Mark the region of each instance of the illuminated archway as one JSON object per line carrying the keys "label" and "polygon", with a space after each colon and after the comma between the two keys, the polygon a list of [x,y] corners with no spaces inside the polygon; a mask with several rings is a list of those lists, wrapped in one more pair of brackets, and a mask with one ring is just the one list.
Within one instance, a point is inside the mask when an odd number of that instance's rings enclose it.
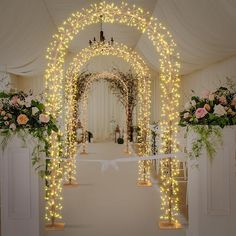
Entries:
{"label": "illuminated archway", "polygon": [[[141,8],[129,7],[127,3],[123,3],[119,6],[102,2],[101,3],[92,5],[88,8],[72,14],[58,29],[58,33],[53,36],[53,40],[47,51],[48,64],[45,75],[46,99],[46,106],[49,112],[55,117],[60,119],[62,114],[63,82],[64,78],[63,73],[63,68],[65,57],[69,44],[78,33],[87,26],[93,24],[98,23],[101,15],[103,15],[103,19],[105,23],[118,23],[133,27],[146,35],[156,49],[160,56],[160,85],[162,94],[161,97],[161,117],[160,126],[162,143],[161,144],[160,153],[174,154],[178,151],[176,138],[178,118],[179,92],[179,70],[180,66],[179,61],[179,55],[176,51],[176,45],[171,35],[163,25],[155,18],[144,12]],[[59,212],[62,207],[60,203],[61,195],[61,181],[62,169],[60,165],[61,159],[61,148],[56,135],[53,131],[49,139],[51,146],[50,151],[51,163],[49,167],[51,175],[46,178],[50,186],[46,188],[47,192],[46,201],[47,201],[46,212],[47,210],[46,219],[51,221],[50,227],[55,227],[55,220],[61,217]],[[178,161],[174,158],[167,158],[161,161],[161,177],[162,183],[161,190],[162,194],[161,201],[161,206],[163,213],[160,219],[167,220],[169,224],[173,224],[177,222],[176,216],[178,213],[178,197],[177,199],[178,184],[174,177],[178,174]]]}
{"label": "illuminated archway", "polygon": [[[101,80],[104,80],[110,82],[114,81],[114,80],[119,82],[124,90],[125,92],[124,104],[121,104],[124,106],[126,113],[126,129],[125,131],[127,136],[125,138],[126,148],[126,152],[129,153],[129,149],[128,142],[129,138],[128,136],[129,132],[128,128],[128,106],[129,94],[127,86],[117,73],[107,72],[109,71],[103,71],[105,72],[94,73],[88,76],[87,78],[85,87],[84,92],[81,96],[80,100],[78,101],[82,101],[82,106],[86,105],[85,106],[85,109],[83,109],[83,119],[82,126],[84,130],[87,130],[87,122],[86,124],[87,116],[87,111],[84,110],[88,108],[87,107],[86,104],[88,100],[88,93],[91,88],[93,82]],[[85,140],[83,140],[83,149],[82,153],[86,153],[87,152],[86,148],[87,149]],[[69,179],[72,180],[72,178]]]}
{"label": "illuminated archway", "polygon": [[[148,127],[150,118],[150,76],[148,67],[141,57],[133,50],[125,45],[116,42],[112,45],[101,43],[94,44],[84,49],[74,57],[67,70],[65,84],[66,84],[65,91],[65,96],[66,100],[65,107],[66,112],[65,127],[66,132],[65,133],[67,143],[66,144],[66,156],[70,157],[71,161],[68,162],[66,173],[69,173],[69,177],[67,181],[71,182],[76,180],[76,160],[75,160],[77,151],[76,132],[76,125],[77,121],[75,116],[77,108],[77,101],[76,97],[77,91],[77,82],[82,66],[86,64],[91,59],[97,56],[103,55],[104,56],[115,56],[121,58],[125,61],[130,64],[137,76],[139,82],[138,85],[138,97],[140,106],[139,107],[137,116],[138,118],[138,125],[140,129],[139,141],[140,139],[138,155],[142,157],[150,154],[150,149],[148,141],[148,137],[149,131]],[[150,161],[140,161],[139,166],[139,173],[138,184],[151,186],[150,175]]]}

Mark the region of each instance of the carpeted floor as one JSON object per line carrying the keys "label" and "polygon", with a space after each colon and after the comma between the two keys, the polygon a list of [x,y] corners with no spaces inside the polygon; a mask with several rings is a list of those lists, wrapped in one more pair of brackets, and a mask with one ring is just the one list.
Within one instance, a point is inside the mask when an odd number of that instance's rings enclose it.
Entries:
{"label": "carpeted floor", "polygon": [[[45,236],[158,236],[185,236],[185,230],[160,230],[157,225],[160,211],[159,206],[160,197],[158,190],[152,187],[136,187],[137,177],[137,162],[118,163],[119,169],[109,168],[104,172],[101,171],[101,164],[93,162],[80,162],[78,165],[78,180],[81,185],[77,188],[64,188],[64,208],[63,213],[66,226],[64,231],[45,232]],[[114,159],[122,157],[130,158],[123,153],[124,145],[120,145],[113,143],[95,143],[89,145],[89,155],[82,156],[83,159],[92,159],[96,160],[103,159]]]}

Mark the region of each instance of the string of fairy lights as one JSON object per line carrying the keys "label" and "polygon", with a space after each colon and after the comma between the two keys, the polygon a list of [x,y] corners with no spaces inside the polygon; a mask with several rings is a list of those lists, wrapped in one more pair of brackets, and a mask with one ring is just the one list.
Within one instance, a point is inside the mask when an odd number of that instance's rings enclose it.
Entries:
{"label": "string of fairy lights", "polygon": [[[92,24],[99,23],[102,14],[104,23],[114,23],[123,24],[135,28],[141,32],[146,34],[148,38],[153,44],[160,56],[159,62],[160,66],[161,107],[161,119],[160,123],[161,135],[161,153],[174,153],[178,151],[176,138],[177,128],[179,97],[179,71],[180,67],[179,60],[179,55],[176,51],[176,45],[169,31],[154,17],[135,6],[130,6],[126,3],[122,3],[118,6],[112,3],[102,2],[98,4],[93,4],[88,8],[72,14],[69,18],[64,21],[61,27],[58,28],[58,32],[53,36],[53,40],[48,48],[46,57],[48,61],[47,69],[45,73],[46,101],[47,110],[60,122],[62,121],[63,100],[64,80],[64,69],[65,57],[69,44],[78,33],[86,27]],[[60,211],[62,206],[61,187],[62,171],[60,163],[60,158],[61,148],[54,132],[52,132],[49,141],[51,145],[50,150],[51,163],[49,169],[51,174],[48,178],[49,185],[46,188],[46,218],[53,226],[56,220],[61,217]],[[160,219],[173,223],[177,223],[178,205],[178,182],[174,179],[178,172],[178,160],[168,158],[161,161],[161,178],[162,182],[161,191],[161,207],[163,211]],[[149,149],[148,142],[146,142],[148,135],[148,131],[145,124],[149,121],[150,91],[148,91],[149,83],[140,83],[139,94],[140,104],[147,102],[147,107],[140,106],[139,110],[147,120],[143,124],[140,117],[139,123],[141,130],[141,138],[145,145],[140,145],[139,154],[143,154],[148,155]],[[66,154],[72,157],[76,151],[73,144],[74,134],[72,130],[74,126],[73,121],[69,121],[67,117],[72,117],[73,111],[75,88],[74,84],[76,76],[70,78],[70,88],[67,84],[65,88],[69,101],[66,107],[67,113],[65,132],[70,132],[66,140],[67,149]],[[75,70],[74,66],[81,68],[92,56],[109,54],[107,49],[92,48],[93,50],[84,49],[82,52],[83,56],[72,65],[67,73],[69,74]],[[144,78],[148,76],[147,72],[142,65],[142,60],[135,60],[134,66],[138,71],[141,78]],[[129,62],[129,61],[135,54],[125,46],[126,50],[121,57]],[[116,56],[120,55],[120,49],[116,47],[112,55]],[[145,167],[149,165],[145,163]]]}
{"label": "string of fairy lights", "polygon": [[[133,69],[137,75],[140,82],[139,85],[140,100],[141,108],[138,113],[138,125],[140,128],[140,140],[143,140],[143,144],[142,146],[146,149],[142,149],[142,153],[140,153],[140,156],[146,156],[149,154],[144,151],[149,149],[148,148],[149,143],[145,142],[148,132],[148,128],[150,113],[150,76],[149,71],[147,66],[141,57],[134,51],[126,46],[126,45],[115,42],[111,45],[104,43],[97,43],[90,46],[84,49],[74,57],[73,61],[69,65],[66,75],[66,83],[65,92],[66,102],[65,106],[66,106],[65,132],[66,140],[67,140],[66,147],[70,147],[67,153],[68,157],[72,160],[66,168],[65,172],[66,172],[65,176],[70,176],[65,179],[76,181],[76,166],[75,162],[77,149],[76,133],[77,119],[73,114],[77,113],[77,108],[76,104],[77,102],[76,95],[77,93],[75,85],[77,82],[80,71],[83,65],[87,63],[90,59],[99,55],[107,56],[110,55],[115,56],[121,58],[130,64]],[[143,183],[147,182],[150,183],[150,168],[147,168],[143,165],[144,161],[139,162],[139,177],[138,181]],[[83,107],[84,114],[86,113],[85,108],[86,106]],[[87,121],[83,121],[85,125]]]}

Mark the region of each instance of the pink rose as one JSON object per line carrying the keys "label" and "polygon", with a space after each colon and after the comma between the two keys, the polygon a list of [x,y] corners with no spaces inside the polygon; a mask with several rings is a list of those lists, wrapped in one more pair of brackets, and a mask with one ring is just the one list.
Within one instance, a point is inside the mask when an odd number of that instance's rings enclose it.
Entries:
{"label": "pink rose", "polygon": [[208,113],[205,108],[198,108],[195,113],[196,118],[198,119],[202,118]]}
{"label": "pink rose", "polygon": [[19,100],[18,96],[13,96],[11,99],[10,103],[13,105],[18,105],[18,98]]}
{"label": "pink rose", "polygon": [[10,124],[8,123],[10,122],[6,121],[3,123],[7,126]]}
{"label": "pink rose", "polygon": [[220,104],[225,105],[227,104],[227,100],[225,96],[221,96],[219,99]]}
{"label": "pink rose", "polygon": [[9,113],[7,113],[6,116],[11,119],[12,117],[13,116]]}
{"label": "pink rose", "polygon": [[39,120],[43,123],[48,123],[50,119],[48,115],[42,113],[42,114],[39,115]]}
{"label": "pink rose", "polygon": [[5,116],[6,112],[5,111],[1,111],[1,116]]}

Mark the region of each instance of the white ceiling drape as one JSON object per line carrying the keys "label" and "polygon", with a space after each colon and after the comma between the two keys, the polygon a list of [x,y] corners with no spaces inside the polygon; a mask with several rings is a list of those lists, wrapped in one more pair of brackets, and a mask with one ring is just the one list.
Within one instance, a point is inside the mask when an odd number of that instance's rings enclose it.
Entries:
{"label": "white ceiling drape", "polygon": [[[236,22],[236,0],[132,0],[127,0],[128,3],[143,7],[145,10],[149,11],[165,25],[173,35],[181,55],[182,67],[181,73],[185,75],[214,63],[218,61],[223,60],[236,54],[236,30],[235,26]],[[87,7],[91,2],[100,2],[97,0],[68,0],[0,0],[0,65],[7,65],[7,70],[12,73],[26,76],[38,74],[43,72],[45,68],[46,62],[44,58],[45,51],[57,27],[61,25],[63,20],[67,18],[72,12],[79,10],[83,7]],[[119,25],[112,25],[106,24],[104,27],[105,34],[109,39],[113,35],[116,41],[125,43],[140,52],[150,65],[158,72],[158,55],[149,40],[134,29]],[[76,37],[68,50],[73,53],[88,46],[88,40],[94,36],[98,36],[99,29],[99,25],[94,25],[87,28]],[[118,0],[109,0],[106,2],[113,2],[119,4]]]}

